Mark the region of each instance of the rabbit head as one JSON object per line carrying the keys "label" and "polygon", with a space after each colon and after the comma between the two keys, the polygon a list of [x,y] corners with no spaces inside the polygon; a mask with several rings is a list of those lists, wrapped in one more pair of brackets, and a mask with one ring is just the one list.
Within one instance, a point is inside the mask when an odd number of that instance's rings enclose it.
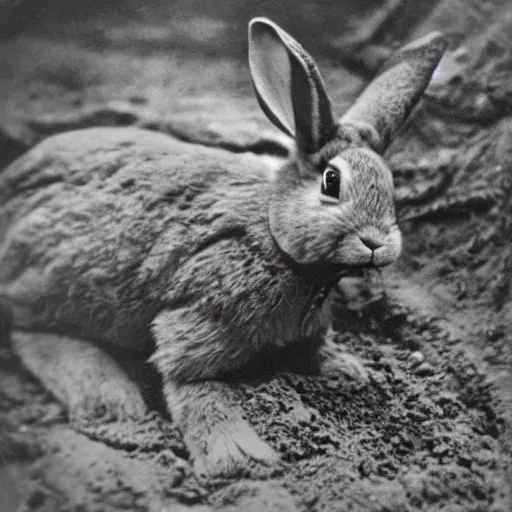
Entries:
{"label": "rabbit head", "polygon": [[331,265],[342,267],[383,266],[395,261],[401,252],[401,234],[395,218],[393,177],[381,155],[422,95],[445,49],[445,40],[439,32],[432,33],[402,48],[387,61],[378,75],[362,93],[351,108],[337,122],[319,71],[312,58],[299,43],[277,25],[266,18],[254,18],[249,25],[249,65],[256,96],[262,109],[272,123],[295,141],[295,150],[289,161],[277,172],[270,200],[269,223],[275,242],[295,263]]}

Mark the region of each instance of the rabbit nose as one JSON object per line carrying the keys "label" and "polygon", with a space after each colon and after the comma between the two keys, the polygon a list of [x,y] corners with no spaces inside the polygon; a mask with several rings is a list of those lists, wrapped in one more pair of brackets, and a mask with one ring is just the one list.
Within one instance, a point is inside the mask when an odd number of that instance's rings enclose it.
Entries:
{"label": "rabbit nose", "polygon": [[361,242],[367,247],[371,250],[373,251],[379,248],[383,245],[382,243],[372,238],[366,237],[360,237]]}

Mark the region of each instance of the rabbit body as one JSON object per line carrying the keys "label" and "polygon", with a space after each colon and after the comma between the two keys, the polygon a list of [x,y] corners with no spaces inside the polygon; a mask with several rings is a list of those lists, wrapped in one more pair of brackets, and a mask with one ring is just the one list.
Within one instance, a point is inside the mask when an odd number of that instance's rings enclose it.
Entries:
{"label": "rabbit body", "polygon": [[249,66],[258,102],[272,123],[295,140],[294,153],[276,173],[255,156],[181,142],[165,135],[132,128],[95,128],[56,135],[42,142],[0,174],[0,304],[7,302],[13,313],[12,347],[25,366],[67,407],[72,422],[100,414],[115,418],[144,416],[146,407],[139,390],[102,346],[149,354],[160,375],[166,405],[181,429],[198,474],[231,475],[245,468],[249,459],[272,463],[278,457],[244,419],[234,382],[249,370],[260,371],[267,366],[315,373],[327,367],[366,382],[366,371],[356,359],[339,351],[328,335],[331,315],[329,291],[343,273],[369,266],[379,267],[393,263],[401,252],[401,237],[394,213],[392,175],[380,155],[421,96],[446,46],[441,35],[435,32],[400,49],[341,119],[336,121],[316,63],[295,40],[269,19],[256,18],[249,24]]}
{"label": "rabbit body", "polygon": [[[47,388],[68,407],[71,419],[81,421],[100,414],[113,418],[142,417],[146,408],[139,391],[110,357],[96,347],[115,346],[141,352],[154,351],[152,358],[163,378],[165,396],[173,417],[183,429],[198,472],[205,474],[230,474],[242,468],[247,457],[272,462],[277,456],[252,430],[238,409],[239,397],[225,384],[209,381],[243,371],[245,366],[296,360],[316,368],[318,351],[331,319],[328,298],[303,325],[320,284],[291,270],[273,240],[267,223],[272,172],[256,157],[183,143],[161,134],[130,128],[94,128],[53,136],[38,145],[0,174],[0,296],[11,306],[17,331],[13,337],[14,351]],[[348,361],[347,373],[362,371],[357,362]],[[206,449],[199,448],[206,438],[211,440]],[[293,349],[280,357],[288,345]]]}
{"label": "rabbit body", "polygon": [[[58,135],[44,141],[0,175],[1,220],[0,285],[3,294],[13,306],[16,326],[32,330],[52,330],[105,344],[147,351],[152,348],[151,324],[162,310],[186,312],[194,318],[196,333],[201,331],[200,323],[205,321],[204,335],[212,340],[220,336],[226,344],[231,344],[239,359],[243,353],[286,344],[301,338],[301,321],[314,284],[298,276],[283,261],[268,229],[269,189],[273,173],[258,158],[180,142],[164,135],[133,128],[93,128]],[[192,370],[184,361],[173,370],[175,375],[208,375],[208,368]],[[328,315],[326,306],[319,310],[317,331],[325,330]],[[166,335],[174,345],[180,336],[179,331]]]}

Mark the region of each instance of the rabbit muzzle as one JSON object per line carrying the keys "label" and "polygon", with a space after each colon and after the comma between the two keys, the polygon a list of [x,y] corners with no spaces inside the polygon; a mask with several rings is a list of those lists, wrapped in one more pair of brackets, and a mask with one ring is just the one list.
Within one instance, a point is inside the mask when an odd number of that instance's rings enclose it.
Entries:
{"label": "rabbit muzzle", "polygon": [[400,231],[396,228],[387,234],[383,234],[375,228],[370,227],[362,230],[357,233],[357,238],[354,242],[357,246],[357,250],[363,259],[369,261],[370,266],[381,267],[391,264],[397,260],[401,252],[402,240]]}

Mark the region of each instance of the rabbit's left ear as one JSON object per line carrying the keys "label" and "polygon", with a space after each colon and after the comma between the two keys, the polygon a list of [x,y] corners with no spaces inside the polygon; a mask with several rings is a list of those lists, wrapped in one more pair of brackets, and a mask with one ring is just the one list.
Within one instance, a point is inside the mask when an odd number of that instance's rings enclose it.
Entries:
{"label": "rabbit's left ear", "polygon": [[331,136],[337,125],[333,115],[330,101],[325,89],[321,76],[312,58],[297,41],[269,19],[260,17],[252,19],[249,25],[249,65],[253,83],[260,106],[271,122],[282,131],[295,138],[299,149],[306,153],[316,152]]}
{"label": "rabbit's left ear", "polygon": [[354,104],[341,119],[339,123],[355,126],[373,150],[379,153],[383,152],[417,103],[430,81],[433,73],[441,58],[448,44],[440,32],[433,32],[401,48],[388,59],[379,73],[357,99]]}

